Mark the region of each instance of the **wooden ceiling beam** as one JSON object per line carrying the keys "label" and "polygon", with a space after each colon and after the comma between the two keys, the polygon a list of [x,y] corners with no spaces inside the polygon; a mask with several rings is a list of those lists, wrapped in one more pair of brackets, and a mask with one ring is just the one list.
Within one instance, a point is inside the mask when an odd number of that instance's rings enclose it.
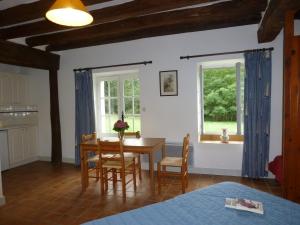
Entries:
{"label": "wooden ceiling beam", "polygon": [[[39,1],[38,1],[26,4],[23,4],[3,10],[0,11],[0,26],[7,26],[19,23],[33,20],[43,18],[47,10],[50,8],[54,1],[52,0],[41,0]],[[86,5],[91,5],[106,2],[112,0],[85,0],[82,2]]]}
{"label": "wooden ceiling beam", "polygon": [[295,12],[299,11],[300,9],[300,1],[298,0],[270,0],[268,6],[261,23],[257,33],[258,38],[258,42],[261,43],[273,41],[280,32],[283,27],[284,21],[284,19],[286,12],[291,10]]}
{"label": "wooden ceiling beam", "polygon": [[[94,18],[93,25],[98,24],[106,23],[145,15],[147,14],[160,12],[162,11],[175,9],[177,8],[189,6],[197,4],[208,3],[213,2],[218,0],[158,0],[157,0],[150,1],[134,1],[114,6],[104,8],[92,11],[91,12]],[[5,39],[9,39],[21,37],[30,36],[53,32],[57,31],[61,31],[70,29],[70,27],[62,26],[57,25],[46,20],[35,22],[2,29],[0,29],[0,38]]]}
{"label": "wooden ceiling beam", "polygon": [[2,63],[15,65],[29,67],[34,68],[45,69],[50,70],[50,69],[54,70],[58,70],[59,66],[60,56],[55,54],[36,49],[26,46],[7,41],[1,40],[0,41],[0,62]]}
{"label": "wooden ceiling beam", "polygon": [[[172,11],[135,18],[125,20],[118,22],[108,23],[86,28],[70,31],[27,38],[26,43],[31,46],[46,45],[48,44],[53,45],[61,43],[66,43],[72,41],[78,41],[89,38],[90,39],[100,39],[106,36],[134,31],[150,28],[150,29],[163,26],[180,25],[180,24],[195,23],[200,24],[207,29],[207,25],[215,22],[220,23],[220,21],[225,22],[233,16],[237,16],[243,17],[247,14],[251,15],[259,13],[266,7],[266,1],[260,1],[258,5],[256,0],[237,0],[239,1],[225,2],[203,7]],[[237,24],[239,20],[238,17],[235,17]],[[227,14],[223,14],[225,10]]]}
{"label": "wooden ceiling beam", "polygon": [[232,14],[227,20],[214,20],[210,22],[204,21],[192,22],[188,22],[180,24],[166,25],[158,27],[150,28],[142,28],[138,30],[132,31],[128,31],[117,34],[117,33],[101,37],[93,38],[88,38],[77,41],[71,41],[64,43],[59,43],[47,46],[47,51],[58,51],[71,49],[105,44],[127,41],[151,37],[167,35],[189,32],[199,31],[204,30],[224,28],[228,27],[246,25],[253,24],[257,24],[261,18],[261,13],[249,15],[236,15]]}

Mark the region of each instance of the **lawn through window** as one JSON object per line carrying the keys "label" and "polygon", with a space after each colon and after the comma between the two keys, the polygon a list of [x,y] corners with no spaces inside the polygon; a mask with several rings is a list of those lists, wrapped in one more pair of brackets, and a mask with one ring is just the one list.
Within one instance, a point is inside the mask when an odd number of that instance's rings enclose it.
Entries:
{"label": "lawn through window", "polygon": [[228,134],[235,135],[243,135],[243,103],[244,81],[244,63],[242,58],[238,60],[226,60],[203,63],[200,67],[200,85],[201,123],[201,134],[211,134],[220,135],[222,128],[227,128]]}

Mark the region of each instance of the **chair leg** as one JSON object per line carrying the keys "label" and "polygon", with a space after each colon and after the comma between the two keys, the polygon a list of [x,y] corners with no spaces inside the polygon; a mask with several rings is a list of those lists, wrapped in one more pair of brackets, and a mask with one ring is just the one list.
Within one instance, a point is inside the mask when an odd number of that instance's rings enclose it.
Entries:
{"label": "chair leg", "polygon": [[102,167],[101,169],[100,167],[100,181],[101,191],[101,195],[104,195],[104,184],[105,180],[103,172],[104,172]]}
{"label": "chair leg", "polygon": [[185,177],[186,189],[188,186],[188,172],[187,171]]}
{"label": "chair leg", "polygon": [[134,160],[134,164],[132,165],[133,173],[133,179],[134,187],[134,191],[136,191],[136,171],[135,158]]}
{"label": "chair leg", "polygon": [[117,173],[116,169],[114,169],[112,170],[113,182],[113,189],[116,190],[117,180]]}
{"label": "chair leg", "polygon": [[125,177],[126,179],[125,170],[124,168],[121,169],[121,173],[122,187],[122,193],[124,201],[126,198],[126,181]]}
{"label": "chair leg", "polygon": [[106,192],[108,189],[108,172],[106,168],[104,168],[104,173],[105,187]]}
{"label": "chair leg", "polygon": [[96,166],[96,181],[98,181],[100,177],[100,163],[98,162]]}
{"label": "chair leg", "polygon": [[186,181],[184,173],[182,173],[181,181],[182,183],[182,191],[183,195],[185,192],[186,182],[184,181]]}
{"label": "chair leg", "polygon": [[160,195],[161,191],[161,166],[159,161],[157,164],[157,171],[158,185],[158,192]]}
{"label": "chair leg", "polygon": [[139,153],[138,158],[138,164],[139,176],[139,180],[142,180],[142,176],[141,171],[142,173],[141,164],[141,156]]}

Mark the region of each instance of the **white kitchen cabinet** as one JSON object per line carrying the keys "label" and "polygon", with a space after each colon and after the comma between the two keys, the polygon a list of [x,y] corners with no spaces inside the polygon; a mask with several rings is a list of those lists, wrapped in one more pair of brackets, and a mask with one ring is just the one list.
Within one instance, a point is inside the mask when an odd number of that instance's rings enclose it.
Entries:
{"label": "white kitchen cabinet", "polygon": [[10,128],[8,131],[8,135],[9,167],[11,168],[31,162],[37,160],[37,128],[34,126],[30,126],[26,127]]}
{"label": "white kitchen cabinet", "polygon": [[23,161],[24,157],[24,147],[23,140],[24,132],[25,134],[24,128],[17,128],[15,129],[9,129],[8,132],[8,137],[9,153],[9,157],[10,167],[11,167],[16,164],[17,165]]}
{"label": "white kitchen cabinet", "polygon": [[24,158],[31,159],[36,157],[37,155],[37,127],[35,126],[30,126],[32,127],[27,127],[25,128],[24,143]]}
{"label": "white kitchen cabinet", "polygon": [[8,148],[7,131],[5,130],[0,130],[0,155],[1,161],[1,171],[3,171],[9,169],[9,155]]}
{"label": "white kitchen cabinet", "polygon": [[26,76],[18,74],[0,72],[0,105],[20,105],[25,104],[28,99],[28,79]]}

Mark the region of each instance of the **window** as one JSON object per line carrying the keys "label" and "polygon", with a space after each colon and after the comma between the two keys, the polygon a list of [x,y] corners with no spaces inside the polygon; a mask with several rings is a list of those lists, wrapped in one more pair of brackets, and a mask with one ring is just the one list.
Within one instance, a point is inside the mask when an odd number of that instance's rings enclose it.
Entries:
{"label": "window", "polygon": [[113,126],[116,121],[121,118],[122,112],[124,112],[125,120],[129,125],[128,131],[141,131],[140,106],[140,84],[137,71],[118,71],[116,72],[108,72],[98,73],[94,74],[94,97],[96,120],[96,129],[98,134],[103,135],[109,135],[114,134]]}
{"label": "window", "polygon": [[244,78],[244,59],[235,59],[233,60],[225,60],[205,62],[200,65],[199,78],[200,83],[199,87],[200,117],[200,131],[202,137],[207,136],[213,137],[215,135],[218,141],[222,128],[227,128],[228,134],[234,136],[243,136],[243,112]]}

